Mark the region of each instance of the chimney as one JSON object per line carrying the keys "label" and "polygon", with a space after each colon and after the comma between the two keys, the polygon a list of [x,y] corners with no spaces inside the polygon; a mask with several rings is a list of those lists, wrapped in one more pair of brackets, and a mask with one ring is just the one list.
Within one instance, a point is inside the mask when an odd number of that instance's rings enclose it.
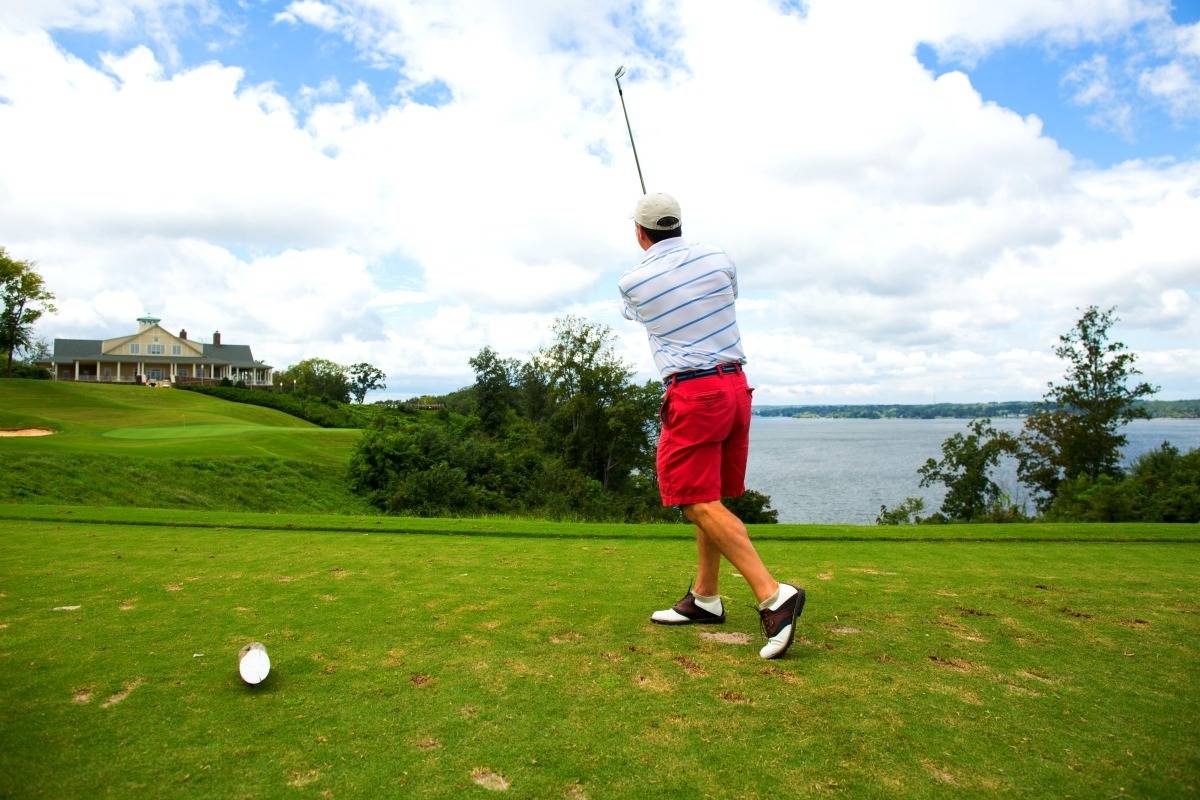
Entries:
{"label": "chimney", "polygon": [[213,345],[217,347],[221,347],[221,335],[219,331],[215,331],[213,335]]}
{"label": "chimney", "polygon": [[188,338],[186,329],[181,329],[180,333],[179,334],[179,338],[185,340]]}

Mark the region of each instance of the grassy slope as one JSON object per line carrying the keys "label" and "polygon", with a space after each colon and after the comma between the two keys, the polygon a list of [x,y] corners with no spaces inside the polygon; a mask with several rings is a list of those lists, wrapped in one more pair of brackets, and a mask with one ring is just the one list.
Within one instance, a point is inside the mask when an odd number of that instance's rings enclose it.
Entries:
{"label": "grassy slope", "polygon": [[143,387],[10,380],[0,381],[0,427],[44,426],[59,431],[54,436],[31,438],[0,438],[0,463],[7,479],[0,485],[0,501],[243,509],[368,512],[366,505],[346,489],[343,469],[359,431],[323,429],[274,410],[223,401],[195,393]]}
{"label": "grassy slope", "polygon": [[[702,642],[698,630],[650,626],[646,612],[676,599],[690,576],[692,549],[684,541],[596,538],[596,526],[557,525],[562,540],[193,528],[122,525],[108,511],[108,523],[0,520],[0,796],[456,797],[478,793],[470,773],[484,767],[507,777],[517,797],[777,797],[780,785],[792,796],[1182,796],[1200,791],[1200,701],[1194,685],[1200,670],[1200,548],[1196,543],[763,541],[763,556],[780,575],[807,585],[810,597],[799,643],[788,660],[765,665],[749,646]],[[255,691],[238,684],[234,670],[237,647],[254,638],[265,642],[275,665],[271,678]],[[726,572],[727,632],[758,633],[743,583]],[[139,522],[181,522],[179,512],[139,512]],[[1092,526],[1055,526],[1061,538],[1088,537]],[[230,515],[197,514],[201,522],[232,522]],[[105,700],[136,684],[127,697],[105,709]],[[321,518],[283,517],[284,525]]]}

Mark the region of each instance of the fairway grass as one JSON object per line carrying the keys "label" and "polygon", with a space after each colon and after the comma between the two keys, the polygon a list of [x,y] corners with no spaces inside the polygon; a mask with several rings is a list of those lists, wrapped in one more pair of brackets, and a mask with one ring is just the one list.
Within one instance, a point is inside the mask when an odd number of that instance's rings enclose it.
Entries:
{"label": "fairway grass", "polygon": [[[765,560],[780,577],[806,585],[809,599],[796,646],[782,662],[759,660],[757,617],[743,581],[726,570],[722,581],[730,621],[701,629],[651,626],[648,612],[673,603],[686,588],[694,555],[684,526],[666,526],[649,538],[631,538],[632,526],[556,525],[557,538],[522,536],[521,521],[469,521],[421,535],[390,519],[389,533],[359,530],[371,519],[288,516],[130,510],[127,525],[114,509],[0,507],[0,677],[0,797],[488,797],[502,782],[513,797],[1179,797],[1199,791],[1200,553],[1194,525],[1156,542],[1098,542],[1088,526],[1053,526],[1060,541],[847,541],[851,526],[778,526],[791,537],[759,542]],[[236,651],[255,639],[266,644],[274,669],[262,687],[246,688],[236,678]],[[702,638],[711,632],[748,635],[750,644],[727,644]]]}
{"label": "fairway grass", "polygon": [[0,502],[70,502],[75,504],[267,511],[316,511],[368,514],[371,506],[349,490],[344,472],[360,430],[324,429],[276,410],[225,401],[193,392],[137,386],[3,379],[0,383],[0,428],[41,427],[56,431],[49,437],[0,439]]}

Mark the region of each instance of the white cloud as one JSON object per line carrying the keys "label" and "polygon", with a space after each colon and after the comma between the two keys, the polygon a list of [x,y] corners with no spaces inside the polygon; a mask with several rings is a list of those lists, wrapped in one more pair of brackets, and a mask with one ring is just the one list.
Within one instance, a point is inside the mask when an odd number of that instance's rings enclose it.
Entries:
{"label": "white cloud", "polygon": [[1132,106],[1124,99],[1122,91],[1116,86],[1112,77],[1107,56],[1103,54],[1097,54],[1075,66],[1063,77],[1063,84],[1074,91],[1071,99],[1076,105],[1095,108],[1094,112],[1089,118],[1090,122],[1100,128],[1115,132],[1128,141],[1133,141]]}
{"label": "white cloud", "polygon": [[1141,73],[1139,80],[1139,86],[1143,91],[1164,101],[1175,118],[1200,117],[1200,77],[1187,69],[1181,62],[1174,61]]}
{"label": "white cloud", "polygon": [[[173,70],[146,47],[115,48],[96,69],[62,52],[40,28],[56,25],[47,15],[0,34],[0,239],[14,255],[37,258],[61,302],[45,333],[95,335],[120,332],[145,310],[200,337],[217,328],[278,366],[312,355],[381,364],[396,393],[469,380],[466,359],[485,344],[519,357],[543,344],[554,315],[572,309],[615,326],[622,349],[645,371],[650,363],[642,331],[620,319],[612,287],[621,268],[638,257],[628,219],[638,186],[610,74],[618,61],[630,67],[625,91],[648,182],[682,198],[689,235],[725,246],[740,264],[742,329],[762,402],[1037,397],[1055,370],[1049,349],[1084,304],[1118,305],[1148,365],[1200,335],[1200,246],[1185,234],[1200,216],[1200,164],[1132,162],[1109,170],[1085,169],[1043,132],[1040,121],[983,101],[962,72],[931,76],[913,56],[919,41],[968,58],[1012,41],[1100,39],[1163,16],[1163,3],[925,2],[910,7],[813,0],[805,17],[781,15],[773,4],[567,2],[522,3],[293,2],[276,16],[280,25],[309,25],[347,38],[370,64],[395,65],[402,91],[439,79],[453,99],[438,108],[373,95],[365,85],[330,78],[289,98],[270,85],[249,85],[240,67],[215,63]],[[1093,64],[1069,84],[1082,104],[1120,106],[1109,64]],[[1200,391],[1193,374],[1171,369],[1170,381]]]}

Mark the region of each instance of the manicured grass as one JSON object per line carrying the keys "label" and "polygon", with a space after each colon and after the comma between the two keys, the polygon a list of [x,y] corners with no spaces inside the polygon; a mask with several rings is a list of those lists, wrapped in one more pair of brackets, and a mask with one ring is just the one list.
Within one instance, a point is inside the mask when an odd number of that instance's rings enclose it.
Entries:
{"label": "manicured grass", "polygon": [[[229,529],[335,531],[355,533],[399,533],[546,538],[692,539],[691,528],[678,524],[574,523],[507,517],[467,519],[297,513],[208,512],[201,515],[182,515],[171,509],[118,507],[87,507],[37,504],[0,504],[0,520],[85,522],[99,524],[200,527]],[[904,542],[1085,542],[1102,543],[1129,542],[1200,543],[1200,526],[1157,523],[1039,523],[1031,524],[969,524],[934,526],[876,526],[789,524],[748,526],[758,541],[825,540],[829,541]]]}
{"label": "manicured grass", "polygon": [[58,433],[38,438],[0,438],[0,466],[7,480],[0,482],[0,502],[70,502],[82,504],[368,513],[369,505],[349,491],[345,478],[346,463],[360,431],[325,429],[275,410],[225,401],[196,393],[147,387],[4,379],[0,383],[0,427],[48,427]]}
{"label": "manicured grass", "polygon": [[[661,539],[622,538],[624,526],[555,525],[560,539],[534,539],[487,520],[458,523],[462,536],[403,533],[407,521],[386,519],[390,536],[358,531],[369,518],[349,519],[339,531],[332,517],[131,511],[129,526],[112,510],[0,507],[0,590],[0,797],[451,797],[488,795],[471,777],[503,776],[515,797],[755,797],[850,796],[1177,797],[1200,791],[1200,705],[1195,676],[1200,673],[1200,548],[1194,543],[1102,543],[1089,536],[1090,526],[1054,526],[1063,541],[841,541],[835,527],[780,526],[793,540],[761,541],[760,551],[779,576],[805,584],[810,595],[799,642],[785,661],[766,663],[757,659],[757,619],[743,581],[726,572],[723,583],[730,620],[719,632],[749,634],[755,645],[723,644],[702,639],[703,630],[650,626],[647,612],[673,602],[688,584],[692,554],[686,528],[663,526]],[[238,684],[236,650],[251,639],[266,643],[274,673],[256,690]],[[326,531],[184,526],[268,523],[326,527]],[[891,530],[894,538],[925,529]]]}

